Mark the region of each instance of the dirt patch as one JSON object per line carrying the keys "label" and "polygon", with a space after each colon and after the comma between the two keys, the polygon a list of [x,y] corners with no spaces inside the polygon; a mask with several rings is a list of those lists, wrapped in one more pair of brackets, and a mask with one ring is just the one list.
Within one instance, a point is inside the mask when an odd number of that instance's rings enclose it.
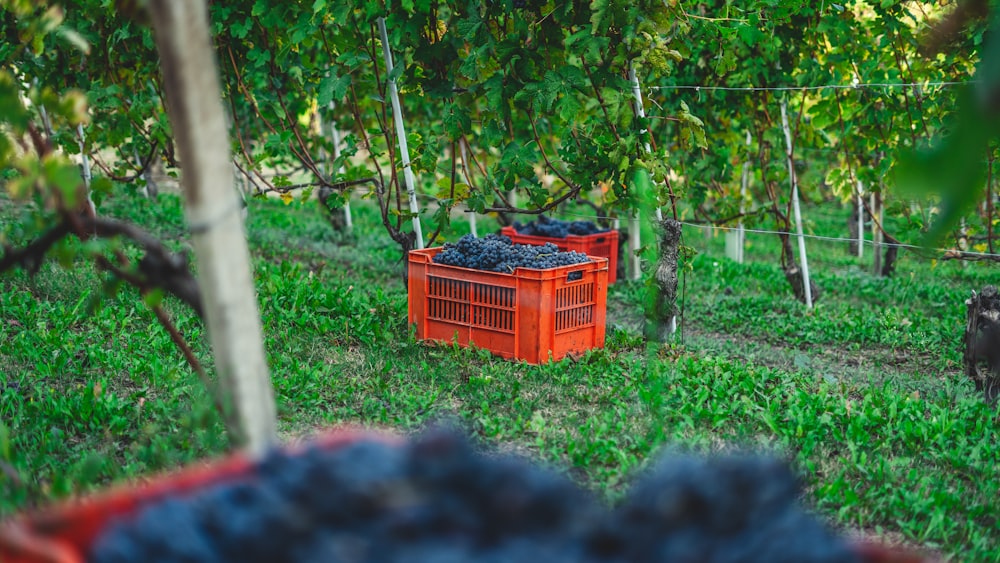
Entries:
{"label": "dirt patch", "polygon": [[[930,353],[868,344],[856,350],[848,350],[845,344],[828,344],[794,345],[774,342],[763,335],[758,337],[714,331],[699,325],[696,319],[687,318],[679,327],[678,341],[689,351],[718,354],[774,369],[812,374],[830,383],[841,381],[878,384],[889,381],[899,382],[918,391],[940,386],[942,382],[961,377],[960,365]],[[608,328],[616,327],[632,334],[642,334],[642,317],[634,305],[617,300],[608,300]]]}

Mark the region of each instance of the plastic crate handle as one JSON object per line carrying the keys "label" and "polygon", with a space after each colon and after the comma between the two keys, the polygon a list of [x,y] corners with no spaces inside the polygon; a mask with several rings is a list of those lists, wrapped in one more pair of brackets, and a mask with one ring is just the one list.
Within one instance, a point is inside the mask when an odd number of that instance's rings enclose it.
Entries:
{"label": "plastic crate handle", "polygon": [[570,283],[580,281],[584,280],[583,279],[584,270],[576,270],[567,273],[566,283]]}

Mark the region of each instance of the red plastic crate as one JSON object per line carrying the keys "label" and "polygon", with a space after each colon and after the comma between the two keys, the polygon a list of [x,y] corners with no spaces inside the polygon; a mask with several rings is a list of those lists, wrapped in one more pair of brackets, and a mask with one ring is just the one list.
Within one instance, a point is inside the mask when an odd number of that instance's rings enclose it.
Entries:
{"label": "red plastic crate", "polygon": [[[543,270],[519,268],[512,274],[490,272],[433,263],[432,258],[442,250],[437,248],[410,251],[408,269],[408,323],[416,326],[417,338],[449,343],[454,341],[463,346],[474,345],[509,359],[518,359],[537,364],[560,359],[568,354],[604,347],[607,290],[608,260],[593,256],[591,262]],[[580,279],[570,280],[570,273],[579,273]]]}
{"label": "red plastic crate", "polygon": [[591,256],[603,257],[608,259],[608,284],[614,284],[617,278],[617,271],[619,244],[619,232],[614,230],[590,235],[569,235],[565,238],[560,238],[526,235],[519,234],[513,226],[509,226],[501,228],[501,234],[509,237],[515,244],[542,245],[548,242],[555,244],[561,251],[576,251]]}

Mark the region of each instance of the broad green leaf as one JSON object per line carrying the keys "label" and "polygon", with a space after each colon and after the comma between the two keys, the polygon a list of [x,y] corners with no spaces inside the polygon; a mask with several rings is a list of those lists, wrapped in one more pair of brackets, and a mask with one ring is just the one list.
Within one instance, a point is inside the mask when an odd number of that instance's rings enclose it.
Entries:
{"label": "broad green leaf", "polygon": [[155,288],[143,294],[143,301],[146,305],[148,307],[152,309],[158,307],[162,302],[165,295],[163,290],[159,288]]}

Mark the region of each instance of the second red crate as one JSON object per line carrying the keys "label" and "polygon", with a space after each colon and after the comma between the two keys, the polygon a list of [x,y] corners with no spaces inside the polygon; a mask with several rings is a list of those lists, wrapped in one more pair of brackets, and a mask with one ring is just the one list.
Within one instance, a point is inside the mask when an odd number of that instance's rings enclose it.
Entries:
{"label": "second red crate", "polygon": [[617,278],[617,271],[619,244],[619,232],[614,230],[590,235],[569,235],[564,238],[559,238],[519,234],[513,226],[509,226],[501,228],[501,234],[510,238],[514,244],[542,245],[553,242],[561,251],[576,251],[587,255],[608,258],[608,284],[614,284]]}

